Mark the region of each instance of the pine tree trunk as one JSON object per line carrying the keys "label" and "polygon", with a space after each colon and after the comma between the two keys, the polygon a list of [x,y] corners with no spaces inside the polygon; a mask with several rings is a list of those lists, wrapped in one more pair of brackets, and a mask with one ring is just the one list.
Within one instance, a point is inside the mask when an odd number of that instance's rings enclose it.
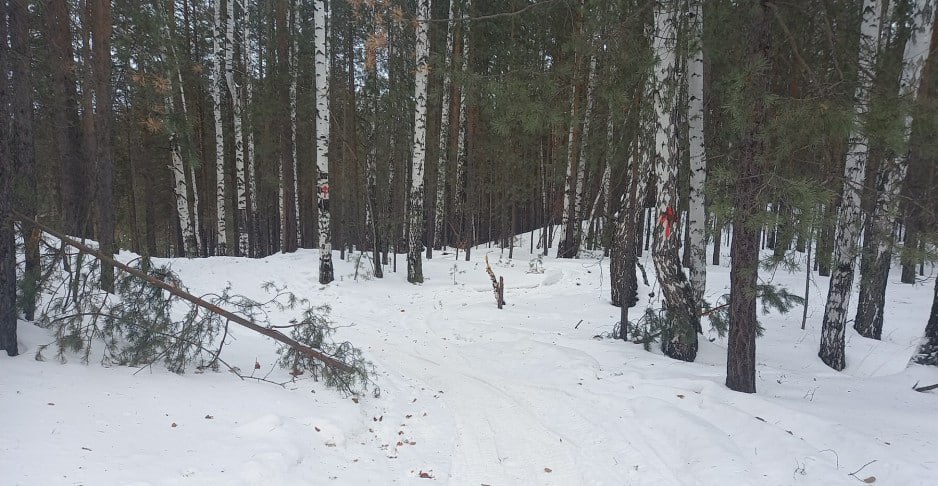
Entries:
{"label": "pine tree trunk", "polygon": [[213,105],[215,140],[216,198],[216,243],[215,254],[222,256],[227,254],[227,228],[225,189],[225,151],[224,130],[222,112],[222,66],[225,55],[225,42],[222,36],[222,0],[214,0],[214,8],[212,46],[212,54],[210,89]]}
{"label": "pine tree trunk", "polygon": [[252,122],[251,109],[253,105],[253,79],[254,75],[253,62],[253,39],[250,27],[250,9],[248,0],[242,0],[244,16],[242,36],[242,52],[244,68],[245,101],[244,106],[244,120],[246,127],[242,131],[246,132],[246,148],[245,146],[247,187],[248,197],[248,213],[246,217],[248,228],[250,247],[250,256],[255,257],[260,256],[259,225],[257,213],[258,197],[256,178],[254,132],[254,126]]}
{"label": "pine tree trunk", "polygon": [[[13,186],[15,167],[9,144],[3,142],[0,146],[0,351],[4,351],[10,356],[18,356],[16,300],[16,259],[14,221],[12,209],[14,199]],[[0,120],[8,121],[12,117],[9,110],[10,94],[8,90],[10,61],[11,53],[7,43],[8,33],[7,15],[10,8],[10,2],[0,2]],[[11,140],[13,134],[9,132],[10,127],[9,123],[0,123],[0,140],[6,141]]]}
{"label": "pine tree trunk", "polygon": [[925,330],[923,342],[919,352],[921,364],[938,365],[938,280],[936,280],[935,287],[935,292],[929,316]]}
{"label": "pine tree trunk", "polygon": [[[9,142],[13,152],[15,207],[29,218],[36,219],[38,207],[37,194],[37,177],[34,132],[33,100],[29,19],[29,8],[27,0],[12,0],[9,7],[9,26],[12,84],[11,108],[13,112],[12,129],[11,137],[3,141],[4,146]],[[27,320],[33,320],[40,273],[38,229],[24,222],[21,225],[22,236],[25,243],[25,269],[23,278],[21,307]]]}
{"label": "pine tree trunk", "polygon": [[320,253],[319,281],[324,285],[334,280],[332,256],[329,197],[330,193],[329,180],[330,121],[329,102],[330,54],[326,6],[324,0],[316,0],[314,4],[315,70],[316,105],[316,146],[318,177],[317,185],[318,215],[318,242]]}
{"label": "pine tree trunk", "polygon": [[[281,225],[279,229],[281,242],[280,250],[285,253],[295,252],[297,248],[297,229],[295,189],[295,174],[293,156],[293,140],[290,119],[291,102],[289,89],[280,89],[276,98],[278,107],[285,116],[281,116],[276,126],[275,136],[278,141],[278,159],[280,163],[280,181]],[[273,9],[275,32],[273,40],[276,57],[275,78],[280,85],[289,85],[291,76],[290,61],[291,38],[290,15],[293,5],[293,0],[274,2]]]}
{"label": "pine tree trunk", "polygon": [[679,139],[677,105],[679,87],[676,65],[676,47],[678,16],[678,6],[676,0],[662,0],[657,2],[654,15],[655,21],[654,51],[658,60],[654,68],[656,93],[655,98],[656,119],[655,156],[655,174],[657,181],[657,205],[656,216],[658,220],[653,233],[652,254],[663,297],[668,327],[662,331],[661,340],[663,351],[667,356],[685,361],[693,361],[696,357],[698,345],[697,339],[700,323],[691,286],[683,272],[678,252],[680,245],[677,210],[678,206],[678,169],[680,162],[677,145]]}
{"label": "pine tree trunk", "polygon": [[697,308],[701,308],[707,280],[705,191],[707,168],[704,139],[704,99],[703,18],[702,0],[691,0],[689,6],[689,24],[690,30],[688,42],[688,116],[690,161],[688,226],[687,232],[689,255],[688,263],[690,279]]}
{"label": "pine tree trunk", "polygon": [[294,227],[297,247],[302,244],[302,232],[300,214],[300,199],[298,167],[299,163],[297,151],[297,112],[298,106],[297,93],[298,75],[296,53],[296,41],[300,33],[296,19],[297,11],[297,6],[295,2],[291,1],[289,8],[288,30],[289,34],[288,59],[287,64],[289,72],[289,90],[288,95],[289,99],[290,143],[290,158],[292,169],[292,203]]}
{"label": "pine tree trunk", "polygon": [[64,0],[52,0],[47,3],[44,12],[46,16],[46,35],[48,39],[48,57],[52,80],[52,103],[55,145],[62,165],[60,175],[63,230],[70,235],[89,238],[92,234],[90,226],[91,220],[87,198],[84,193],[84,188],[91,187],[90,172],[82,144],[76,87],[76,67],[72,44],[72,34],[68,2]]}
{"label": "pine tree trunk", "polygon": [[[456,130],[456,171],[454,183],[454,219],[459,232],[456,244],[457,248],[461,246],[465,247],[467,258],[469,251],[469,235],[467,229],[467,188],[468,156],[466,142],[466,138],[468,127],[468,112],[466,102],[466,87],[460,84],[455,86],[454,98],[459,101],[454,104],[455,112],[452,117],[459,121]],[[454,40],[454,59],[458,56],[458,69],[463,72],[467,71],[468,45],[468,32],[469,26],[467,22],[461,22],[458,26],[461,34]],[[464,12],[468,14],[470,0],[465,0]]]}
{"label": "pine tree trunk", "polygon": [[408,234],[408,283],[422,283],[424,279],[422,269],[422,238],[424,230],[424,170],[426,155],[427,109],[427,86],[429,66],[429,41],[428,37],[430,14],[430,0],[418,0],[417,15],[415,62],[416,66],[414,99],[416,99],[411,177]]}
{"label": "pine tree trunk", "polygon": [[[368,148],[366,156],[365,177],[365,187],[367,192],[366,211],[366,243],[371,245],[373,255],[374,277],[383,279],[383,272],[381,256],[381,241],[378,228],[377,167],[377,150],[379,135],[378,127],[379,107],[379,92],[377,68],[377,46],[372,42],[368,42],[369,50],[366,54],[365,69],[367,73],[364,100],[369,103],[370,125],[368,133]],[[376,28],[373,34],[377,38],[378,33]]]}
{"label": "pine tree trunk", "polygon": [[762,182],[760,162],[765,151],[763,136],[768,111],[766,101],[770,89],[768,67],[761,64],[769,61],[770,37],[771,33],[766,1],[762,0],[759,4],[749,6],[750,24],[747,38],[749,66],[754,72],[748,76],[744,92],[750,107],[741,143],[735,188],[735,210],[733,214],[733,238],[731,248],[731,278],[726,386],[733,390],[748,393],[756,392],[755,348],[758,324],[756,310],[756,289],[758,282],[759,256],[759,233],[756,223],[760,210],[759,194],[762,189]]}
{"label": "pine tree trunk", "polygon": [[862,220],[860,204],[868,154],[868,137],[864,132],[860,120],[864,119],[869,106],[869,98],[877,57],[881,9],[881,0],[864,0],[861,28],[859,78],[856,96],[857,102],[855,114],[858,129],[852,134],[845,167],[843,193],[839,210],[832,262],[832,272],[823,321],[819,356],[825,364],[838,371],[845,367],[845,325],[853,284],[858,242]]}

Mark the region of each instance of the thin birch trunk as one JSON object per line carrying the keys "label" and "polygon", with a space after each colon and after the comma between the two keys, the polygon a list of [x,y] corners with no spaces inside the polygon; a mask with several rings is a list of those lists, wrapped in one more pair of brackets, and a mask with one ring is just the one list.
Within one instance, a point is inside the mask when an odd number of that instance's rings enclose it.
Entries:
{"label": "thin birch trunk", "polygon": [[318,173],[317,188],[318,210],[318,242],[320,254],[319,280],[321,284],[326,284],[334,280],[331,239],[331,226],[329,200],[330,189],[329,184],[330,118],[329,103],[330,55],[326,5],[324,0],[316,0],[314,4],[315,77],[316,99],[316,157]]}
{"label": "thin birch trunk", "polygon": [[[176,203],[176,211],[180,226],[183,242],[183,253],[188,259],[199,256],[199,244],[195,218],[190,214],[189,185],[186,178],[184,159],[175,126],[171,122],[163,125],[169,128],[168,138],[170,146],[170,167],[173,177],[173,190]],[[165,67],[166,78],[169,82],[169,89],[164,99],[167,115],[171,116],[176,112],[174,98],[176,90],[174,79],[180,84],[179,88],[183,119],[186,115],[185,97],[181,80],[181,72],[179,68],[179,63],[170,33],[169,22],[173,21],[174,12],[170,11],[162,20],[160,29],[163,39],[160,45],[160,54]],[[194,168],[190,167],[192,171],[192,181],[195,181]],[[170,46],[167,54],[166,44]],[[192,192],[197,196],[197,190]]]}
{"label": "thin birch trunk", "polygon": [[587,87],[587,103],[583,121],[583,126],[579,142],[577,161],[578,159],[577,170],[576,189],[574,201],[575,228],[576,228],[573,250],[574,255],[578,255],[582,240],[582,222],[586,216],[584,212],[586,208],[583,203],[586,168],[586,161],[588,142],[591,126],[592,113],[595,105],[596,87],[596,73],[597,57],[594,53],[590,58]]}
{"label": "thin birch trunk", "polygon": [[[878,196],[871,217],[867,234],[874,252],[868,259],[871,266],[861,279],[859,305],[854,327],[863,336],[881,340],[886,285],[894,246],[892,238],[894,222],[900,219],[899,206],[900,194],[908,171],[910,156],[909,143],[914,113],[910,109],[902,118],[904,153],[883,161],[877,179]],[[936,33],[934,29],[934,14],[927,8],[930,0],[918,0],[914,14],[913,32],[905,46],[899,92],[900,97],[909,100],[913,105],[917,100],[924,67],[929,55],[932,38]]]}
{"label": "thin birch trunk", "polygon": [[[439,159],[437,167],[436,194],[433,238],[431,247],[442,248],[443,244],[446,194],[447,169],[450,152],[450,145],[451,128],[453,124],[451,106],[452,98],[451,67],[455,60],[455,49],[454,42],[455,28],[449,28],[448,22],[443,24],[447,30],[446,41],[442,70],[443,72],[440,131],[439,138]],[[455,7],[458,0],[450,0],[448,18],[453,19],[459,11]]]}
{"label": "thin birch trunk", "polygon": [[704,88],[704,64],[702,44],[703,12],[701,0],[690,1],[688,65],[688,110],[690,169],[689,213],[688,236],[690,243],[689,275],[697,308],[701,308],[706,285],[706,233],[705,190],[707,167],[704,140],[704,108],[703,104]]}
{"label": "thin birch trunk", "polygon": [[417,15],[415,61],[416,66],[415,83],[415,104],[413,148],[413,157],[411,171],[411,176],[408,236],[408,283],[422,283],[424,279],[422,269],[422,239],[424,227],[424,169],[426,156],[427,102],[429,59],[429,41],[428,37],[430,14],[430,0],[419,0]]}
{"label": "thin birch trunk", "polygon": [[677,2],[673,0],[658,1],[654,14],[655,24],[654,51],[658,61],[654,67],[656,92],[655,97],[656,122],[655,151],[655,174],[657,181],[657,208],[652,251],[658,278],[662,290],[668,327],[662,331],[661,340],[664,353],[670,357],[686,361],[694,361],[697,351],[697,333],[701,329],[691,286],[684,274],[678,254],[680,243],[677,227],[679,223],[678,209],[678,168],[680,164],[677,144],[679,139],[676,109],[679,91],[676,60],[678,12]]}
{"label": "thin birch trunk", "polygon": [[862,225],[861,198],[867,163],[869,140],[862,123],[868,110],[876,63],[883,0],[864,0],[860,36],[858,84],[856,94],[855,127],[850,139],[844,173],[844,184],[834,244],[829,292],[825,307],[819,356],[825,364],[838,371],[845,367],[845,325],[853,283],[858,241]]}
{"label": "thin birch trunk", "polygon": [[224,165],[225,155],[224,131],[222,113],[221,87],[222,67],[224,57],[225,43],[221,32],[222,0],[214,0],[213,35],[212,40],[213,50],[210,87],[213,104],[213,110],[215,129],[215,156],[216,178],[216,255],[227,255],[226,244],[227,239],[225,193],[225,169]]}
{"label": "thin birch trunk", "polygon": [[236,214],[238,234],[237,256],[250,256],[250,250],[247,211],[247,196],[245,175],[244,144],[242,121],[242,109],[240,88],[235,79],[235,64],[234,60],[235,42],[234,28],[235,20],[234,0],[228,0],[225,27],[226,45],[224,50],[225,54],[225,75],[227,87],[231,98],[235,151]]}

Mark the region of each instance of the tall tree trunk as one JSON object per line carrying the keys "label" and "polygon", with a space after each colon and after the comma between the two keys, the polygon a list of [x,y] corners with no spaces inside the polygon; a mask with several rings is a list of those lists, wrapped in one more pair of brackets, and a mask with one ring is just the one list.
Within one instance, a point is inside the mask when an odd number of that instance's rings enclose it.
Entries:
{"label": "tall tree trunk", "polygon": [[[466,99],[466,86],[460,83],[455,86],[453,97],[458,100],[454,105],[453,119],[458,120],[458,125],[455,129],[456,139],[455,145],[456,169],[454,184],[454,220],[459,233],[456,246],[465,246],[468,259],[470,243],[469,231],[467,231],[467,190],[468,156],[466,138],[468,127],[468,113]],[[454,39],[454,61],[458,58],[458,69],[463,72],[467,71],[468,65],[469,43],[468,45],[469,26],[468,22],[462,21],[457,25],[461,34]],[[465,14],[470,13],[470,0],[466,0],[461,11]]]}
{"label": "tall tree trunk", "polygon": [[215,255],[227,255],[227,222],[226,211],[225,152],[224,129],[222,113],[222,74],[225,55],[226,45],[222,32],[222,0],[214,0],[214,10],[212,44],[213,48],[212,55],[210,88],[213,105],[215,140],[216,208],[216,242]]}
{"label": "tall tree trunk", "polygon": [[[10,139],[13,152],[15,203],[19,211],[29,218],[36,219],[37,211],[37,178],[33,118],[33,101],[29,20],[30,13],[27,0],[11,0],[9,8],[9,25],[12,83],[12,96],[10,101],[13,114],[12,137],[3,141],[4,146]],[[20,307],[23,311],[25,319],[33,321],[40,274],[39,247],[39,229],[22,221],[21,226],[22,235],[25,242],[25,269],[22,285],[22,299]]]}
{"label": "tall tree trunk", "polygon": [[[165,11],[158,2],[154,1],[153,8],[162,13],[160,31],[163,38],[159,44],[160,53],[164,67],[164,71],[169,87],[164,97],[164,104],[167,116],[163,124],[168,130],[168,138],[170,149],[170,163],[169,167],[173,177],[173,192],[176,205],[176,215],[178,219],[183,243],[183,255],[188,258],[198,257],[199,253],[198,231],[194,225],[198,215],[197,204],[192,205],[195,209],[195,218],[190,211],[189,184],[186,178],[185,165],[177,127],[169,118],[176,116],[174,97],[178,86],[180,97],[182,120],[186,119],[187,112],[182,82],[181,70],[171,34],[171,22],[174,22],[174,3],[170,2]],[[195,181],[194,168],[190,166],[191,180]],[[197,197],[198,191],[192,190],[193,196]]]}
{"label": "tall tree trunk", "polygon": [[[92,59],[93,63],[95,106],[94,111],[96,142],[96,169],[95,174],[97,182],[95,193],[97,224],[97,235],[100,251],[106,255],[113,255],[114,251],[115,213],[114,208],[113,185],[114,170],[112,156],[112,120],[113,116],[111,70],[112,65],[111,52],[112,17],[111,16],[111,0],[93,0],[92,5]],[[114,270],[111,264],[101,261],[100,278],[101,288],[110,292],[114,292]]]}
{"label": "tall tree trunk", "polygon": [[298,105],[297,94],[298,74],[296,54],[297,48],[297,38],[300,34],[299,25],[296,19],[298,7],[295,2],[291,1],[288,14],[289,44],[288,50],[289,90],[290,156],[292,171],[293,218],[296,237],[296,246],[300,245],[302,241],[302,232],[300,214],[299,172],[298,174],[299,161],[297,151],[297,113]]}
{"label": "tall tree trunk", "polygon": [[370,38],[366,42],[365,68],[366,72],[365,91],[363,98],[368,105],[368,112],[370,116],[368,135],[368,146],[365,164],[365,185],[367,196],[365,208],[366,233],[366,246],[370,244],[373,256],[374,277],[383,279],[383,272],[381,256],[381,239],[379,235],[378,222],[379,217],[377,191],[377,165],[379,133],[378,128],[378,120],[380,115],[379,104],[379,91],[377,67],[377,59],[378,39],[381,35],[376,25],[372,25],[373,31]]}
{"label": "tall tree trunk", "polygon": [[11,51],[8,47],[8,27],[7,18],[10,2],[0,2],[0,121],[0,140],[4,141],[0,146],[0,351],[4,351],[10,356],[18,356],[16,300],[16,261],[14,219],[12,213],[14,197],[13,190],[13,181],[15,174],[15,166],[8,141],[12,138],[9,128],[10,112],[8,88]]}
{"label": "tall tree trunk", "polygon": [[[588,142],[590,133],[592,116],[595,103],[596,91],[596,72],[597,58],[594,53],[590,58],[586,98],[587,104],[584,114],[583,125],[579,143],[576,186],[573,212],[576,222],[576,230],[573,245],[573,254],[577,256],[583,240],[582,229],[582,222],[585,218],[585,212],[586,208],[584,204],[585,193],[584,189],[585,184]],[[594,44],[599,44],[599,40],[596,36]]]}
{"label": "tall tree trunk", "polygon": [[844,184],[837,225],[829,291],[823,321],[819,356],[825,364],[838,371],[845,367],[845,325],[853,283],[858,241],[862,220],[860,203],[868,155],[868,137],[861,123],[868,111],[870,94],[876,62],[882,7],[881,0],[864,0],[860,37],[859,78],[856,96],[857,102],[855,113],[856,128],[852,134],[844,172]]}
{"label": "tall tree trunk", "polygon": [[245,99],[244,108],[244,121],[247,126],[242,130],[246,132],[246,148],[245,146],[247,187],[248,197],[248,212],[246,216],[250,245],[250,256],[255,257],[260,256],[259,227],[257,214],[258,196],[256,178],[254,132],[253,118],[251,114],[253,103],[253,92],[254,80],[253,59],[254,53],[252,32],[250,24],[250,5],[248,0],[242,0],[243,12],[242,51],[244,70]]}
{"label": "tall tree trunk", "polygon": [[[577,219],[580,205],[578,201],[580,195],[577,189],[583,185],[579,178],[580,170],[579,152],[581,132],[582,128],[580,124],[580,99],[582,95],[583,86],[580,76],[581,55],[576,54],[574,63],[573,76],[574,81],[571,95],[570,122],[568,133],[565,185],[561,227],[562,235],[558,244],[557,258],[576,258],[576,249],[575,240],[579,232],[577,228],[580,223]],[[575,28],[577,33],[581,33],[583,29],[584,1],[580,0],[575,15]]]}
{"label": "tall tree trunk", "polygon": [[332,256],[330,211],[329,202],[330,189],[329,182],[330,120],[329,103],[330,55],[326,5],[325,0],[316,0],[314,4],[315,70],[316,106],[316,146],[318,177],[317,183],[318,215],[318,242],[320,253],[319,281],[322,285],[333,281],[334,275]]}
{"label": "tall tree trunk", "polygon": [[759,194],[762,189],[762,168],[760,164],[765,152],[764,132],[767,116],[766,98],[769,93],[770,85],[768,65],[771,34],[766,0],[762,0],[756,4],[747,4],[739,9],[748,9],[750,18],[747,38],[749,71],[744,88],[745,98],[749,104],[736,172],[735,199],[733,218],[733,238],[731,248],[731,278],[726,386],[733,390],[748,393],[755,393],[756,362],[755,358],[757,323],[756,305],[759,261],[759,227],[757,222],[760,209]]}
{"label": "tall tree trunk", "polygon": [[422,240],[424,229],[424,170],[426,155],[427,111],[427,86],[429,66],[429,41],[428,37],[430,14],[430,0],[418,0],[417,14],[415,62],[416,66],[415,83],[415,115],[413,145],[413,155],[411,171],[410,202],[408,210],[409,221],[408,228],[408,271],[407,280],[411,283],[422,283],[424,279],[422,269]]}
{"label": "tall tree trunk", "polygon": [[690,166],[690,175],[689,206],[687,234],[689,242],[689,274],[697,309],[701,308],[706,287],[706,228],[705,189],[707,170],[704,137],[704,104],[703,9],[701,0],[691,0],[689,5],[688,68],[688,111]]}
{"label": "tall tree trunk", "polygon": [[[293,158],[294,148],[290,116],[291,104],[289,89],[281,89],[278,98],[280,111],[289,115],[280,118],[280,122],[277,126],[276,136],[279,141],[278,156],[280,161],[281,217],[280,235],[281,239],[281,251],[287,253],[296,251],[297,247],[296,189],[295,164]],[[290,65],[291,33],[289,12],[293,9],[294,0],[277,0],[273,6],[275,30],[274,44],[276,52],[276,65],[275,78],[278,83],[289,85],[291,73]]]}
{"label": "tall tree trunk", "polygon": [[77,80],[76,76],[77,68],[72,46],[72,34],[68,2],[64,0],[50,0],[44,11],[46,16],[45,23],[48,42],[48,56],[52,82],[53,103],[50,108],[54,110],[54,138],[61,164],[60,181],[63,230],[68,234],[81,237],[90,237],[92,233],[90,226],[89,200],[85,195],[84,189],[90,186],[91,182],[89,169],[82,143],[78,110]]}
{"label": "tall tree trunk", "polygon": [[[236,200],[236,219],[238,234],[238,241],[237,256],[250,256],[250,249],[247,210],[247,193],[245,173],[244,146],[242,119],[242,108],[240,88],[235,78],[235,37],[234,33],[235,19],[235,0],[228,0],[225,22],[225,77],[227,88],[231,98],[234,139],[235,143],[235,178]],[[242,49],[246,48],[242,41]]]}
{"label": "tall tree trunk", "polygon": [[685,361],[694,361],[698,347],[697,333],[700,329],[700,323],[691,286],[683,272],[678,252],[680,245],[679,234],[676,230],[678,222],[678,170],[680,163],[678,148],[678,74],[676,65],[678,6],[676,0],[660,0],[656,5],[654,16],[655,20],[654,51],[658,60],[655,65],[655,108],[657,113],[655,144],[655,174],[657,181],[657,221],[653,236],[652,254],[662,292],[668,327],[662,331],[661,339],[663,351],[667,356]]}
{"label": "tall tree trunk", "polygon": [[[903,133],[905,149],[902,154],[883,160],[877,179],[877,198],[866,234],[873,254],[863,260],[871,266],[865,270],[861,265],[860,297],[854,328],[863,336],[875,339],[881,339],[886,286],[894,246],[892,240],[893,222],[899,219],[899,203],[901,190],[908,171],[910,156],[909,142],[913,121],[913,114],[911,110],[903,116]],[[930,48],[936,45],[938,30],[934,30],[934,16],[925,0],[918,0],[914,14],[913,33],[906,43],[900,85],[900,97],[908,99],[914,103],[917,99],[923,76],[923,69],[929,58]]]}
{"label": "tall tree trunk", "polygon": [[[452,126],[459,121],[453,115],[458,115],[458,109],[453,109],[454,102],[451,70],[455,63],[456,56],[455,45],[455,28],[450,28],[448,22],[443,24],[446,31],[446,49],[443,54],[442,77],[442,93],[439,141],[439,154],[437,168],[434,227],[432,234],[432,244],[428,245],[428,258],[431,254],[430,248],[442,248],[445,228],[445,219],[447,170],[451,146]],[[461,12],[456,8],[457,0],[450,0],[448,18],[452,19]]]}

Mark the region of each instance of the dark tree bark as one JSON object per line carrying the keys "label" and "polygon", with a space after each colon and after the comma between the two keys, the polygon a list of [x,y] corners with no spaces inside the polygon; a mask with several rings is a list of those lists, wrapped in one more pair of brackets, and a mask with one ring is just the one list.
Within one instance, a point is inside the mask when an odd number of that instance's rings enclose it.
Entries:
{"label": "dark tree bark", "polygon": [[7,2],[0,2],[0,351],[4,351],[10,356],[18,355],[17,336],[17,321],[15,301],[16,297],[16,271],[15,238],[12,211],[14,166],[10,151],[11,136],[7,122],[10,118],[8,88],[8,73],[10,53],[7,48],[8,31],[7,26]]}
{"label": "dark tree bark", "polygon": [[733,390],[748,393],[755,393],[755,358],[757,322],[756,305],[756,288],[758,281],[759,247],[759,228],[755,222],[760,206],[758,198],[762,183],[760,162],[766,149],[762,134],[767,118],[766,96],[769,92],[769,80],[766,67],[759,65],[769,58],[770,29],[766,1],[762,0],[757,4],[745,7],[749,9],[750,21],[747,37],[749,66],[750,71],[744,89],[750,107],[741,144],[737,170],[733,238],[731,248],[731,282],[726,386]]}
{"label": "dark tree bark", "polygon": [[868,338],[881,339],[883,323],[883,313],[885,302],[885,296],[891,260],[891,253],[878,257],[875,249],[878,243],[892,235],[881,235],[874,224],[867,224],[864,234],[863,250],[861,254],[860,271],[861,280],[857,313],[853,327],[860,334]]}
{"label": "dark tree bark", "polygon": [[935,288],[935,292],[928,321],[926,326],[923,345],[920,351],[920,361],[924,364],[938,365],[938,280],[936,280]]}
{"label": "dark tree bark", "polygon": [[[10,2],[9,21],[9,31],[11,55],[12,90],[11,107],[13,111],[13,128],[12,139],[15,179],[14,194],[15,206],[28,217],[35,219],[37,212],[37,180],[33,122],[33,95],[31,79],[31,55],[29,43],[29,9],[27,0],[14,0]],[[22,284],[22,301],[20,306],[27,320],[34,320],[36,294],[40,271],[39,260],[39,230],[32,225],[23,223],[21,229],[25,243],[25,272]]]}
{"label": "dark tree bark", "polygon": [[[298,246],[297,237],[296,205],[295,201],[293,159],[293,143],[289,116],[281,116],[279,127],[279,156],[284,161],[283,166],[282,182],[285,217],[285,223],[282,230],[285,234],[281,235],[283,242],[282,252],[295,252]],[[290,32],[287,13],[289,6],[288,0],[279,0],[274,3],[274,20],[276,27],[276,34],[277,76],[282,86],[288,86],[291,73],[289,64]],[[290,114],[290,98],[288,89],[280,89],[280,99],[281,113]]]}
{"label": "dark tree bark", "polygon": [[91,186],[90,172],[83,147],[78,106],[76,67],[73,49],[69,7],[68,0],[50,0],[44,9],[46,34],[48,45],[47,56],[51,76],[52,114],[54,130],[53,135],[56,149],[61,162],[60,174],[62,219],[62,227],[67,234],[88,238],[92,235],[87,188]]}
{"label": "dark tree bark", "polygon": [[[96,161],[95,175],[96,179],[95,197],[97,233],[101,252],[107,255],[114,255],[114,243],[115,219],[113,195],[113,181],[112,138],[111,133],[113,113],[112,106],[111,59],[111,44],[112,24],[110,0],[93,0],[89,2],[90,10],[92,45],[92,57],[95,101],[94,118],[96,141],[95,157]],[[101,261],[100,283],[103,290],[114,292],[114,269],[110,263]]]}

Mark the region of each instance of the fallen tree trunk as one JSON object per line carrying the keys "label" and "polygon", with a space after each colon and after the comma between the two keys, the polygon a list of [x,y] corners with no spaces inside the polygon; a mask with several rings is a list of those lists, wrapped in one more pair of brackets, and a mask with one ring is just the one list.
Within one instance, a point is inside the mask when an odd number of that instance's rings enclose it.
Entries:
{"label": "fallen tree trunk", "polygon": [[144,280],[153,285],[169,292],[173,295],[185,300],[258,333],[262,334],[286,345],[311,358],[315,359],[332,368],[346,372],[354,371],[350,366],[318,350],[300,343],[277,330],[264,327],[257,324],[244,317],[226,310],[216,305],[212,304],[177,287],[120,262],[47,226],[26,217],[14,209],[13,215],[25,223],[32,224],[65,243],[79,250],[134,276]]}

